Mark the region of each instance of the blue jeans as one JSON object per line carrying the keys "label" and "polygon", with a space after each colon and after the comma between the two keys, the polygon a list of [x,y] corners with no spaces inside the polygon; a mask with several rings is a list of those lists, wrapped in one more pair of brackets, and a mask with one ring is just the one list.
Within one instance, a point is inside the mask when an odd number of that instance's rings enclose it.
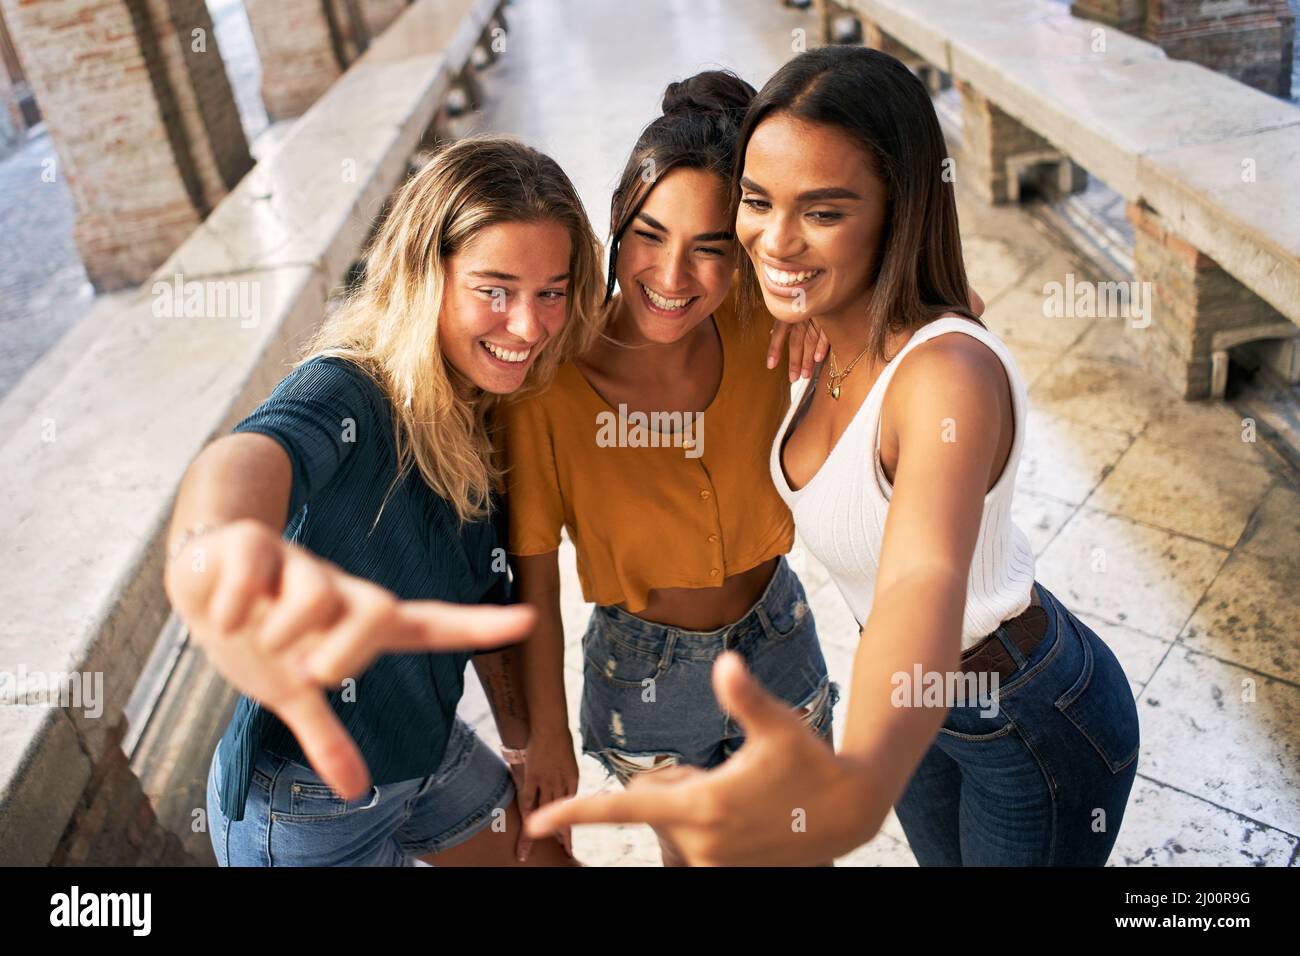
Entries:
{"label": "blue jeans", "polygon": [[782,556],[762,596],[740,620],[713,631],[692,631],[651,622],[612,606],[596,606],[583,639],[584,682],[580,713],[583,752],[596,758],[624,784],[636,772],[676,764],[708,768],[723,762],[744,742],[742,729],[719,708],[712,686],[713,661],[727,648],[740,652],[752,674],[769,692],[804,712],[804,718],[820,736],[830,740],[833,708],[840,691],[829,679],[810,608],[798,578]]}
{"label": "blue jeans", "polygon": [[257,757],[242,821],[232,821],[222,813],[217,795],[220,784],[220,765],[215,752],[209,770],[207,796],[210,835],[219,866],[413,866],[417,857],[447,849],[470,838],[504,814],[516,793],[506,764],[459,718],[455,719],[444,757],[436,772],[423,778],[374,785],[364,797],[344,801],[308,767],[264,750]]}
{"label": "blue jeans", "polygon": [[1139,733],[1137,710],[1128,680],[1109,647],[1037,581],[1038,598],[1048,615],[1047,633],[1026,659],[1009,640],[1003,642],[1019,667],[999,685],[997,713],[982,717],[979,702],[953,708],[894,809],[921,866],[1103,866],[1116,840],[1137,768]]}

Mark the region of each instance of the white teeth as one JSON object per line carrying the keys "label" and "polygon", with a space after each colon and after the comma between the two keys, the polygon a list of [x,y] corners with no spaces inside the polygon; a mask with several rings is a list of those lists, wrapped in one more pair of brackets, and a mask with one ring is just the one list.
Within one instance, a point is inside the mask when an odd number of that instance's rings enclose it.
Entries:
{"label": "white teeth", "polygon": [[769,280],[776,284],[783,285],[793,285],[804,281],[818,274],[822,270],[814,270],[792,273],[778,270],[764,263],[763,268]]}
{"label": "white teeth", "polygon": [[485,341],[480,343],[493,355],[500,360],[513,363],[520,363],[526,360],[531,352],[531,347],[523,351],[515,351],[503,349]]}
{"label": "white teeth", "polygon": [[647,287],[643,284],[638,283],[645,292],[647,296],[655,306],[662,309],[671,311],[681,309],[691,302],[692,298],[675,299],[671,299],[660,295]]}

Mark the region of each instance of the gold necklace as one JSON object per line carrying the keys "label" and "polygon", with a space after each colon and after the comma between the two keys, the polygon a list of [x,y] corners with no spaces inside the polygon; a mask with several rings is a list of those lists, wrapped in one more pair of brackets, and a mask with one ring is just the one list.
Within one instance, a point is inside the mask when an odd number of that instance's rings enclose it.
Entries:
{"label": "gold necklace", "polygon": [[827,390],[833,399],[838,400],[843,382],[870,347],[870,342],[849,364],[842,372],[837,372],[833,355],[833,349],[830,350],[828,355],[831,370],[826,383]]}

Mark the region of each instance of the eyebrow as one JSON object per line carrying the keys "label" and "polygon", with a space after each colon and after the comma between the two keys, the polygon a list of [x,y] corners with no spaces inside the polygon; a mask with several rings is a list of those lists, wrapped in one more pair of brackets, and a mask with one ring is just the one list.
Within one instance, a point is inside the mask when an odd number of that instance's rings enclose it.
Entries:
{"label": "eyebrow", "polygon": [[[849,200],[861,200],[861,196],[852,190],[842,187],[825,187],[800,193],[795,199],[804,202],[814,202],[840,199]],[[764,195],[770,195],[763,187],[746,177],[742,177],[741,185],[744,189]]]}
{"label": "eyebrow", "polygon": [[[495,279],[501,281],[520,281],[520,277],[516,275],[501,272],[491,271],[472,271],[467,274],[471,277]],[[569,279],[570,273],[566,273],[551,277],[547,282],[550,283],[565,281]]]}
{"label": "eyebrow", "polygon": [[[718,241],[726,241],[734,238],[734,234],[730,231],[725,230],[716,232],[698,234],[694,237],[695,241],[707,242]],[[667,233],[668,231],[662,224],[646,213],[640,212],[637,217],[651,227],[659,231]]]}

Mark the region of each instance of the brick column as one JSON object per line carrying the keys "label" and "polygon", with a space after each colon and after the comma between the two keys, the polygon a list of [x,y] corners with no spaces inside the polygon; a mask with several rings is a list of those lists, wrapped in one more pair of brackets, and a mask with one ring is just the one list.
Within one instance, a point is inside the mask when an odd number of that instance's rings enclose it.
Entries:
{"label": "brick column", "polygon": [[[34,123],[30,121],[34,116],[35,110],[20,62],[14,49],[4,20],[3,11],[0,9],[0,105],[7,117],[8,126],[19,140],[23,132]],[[5,118],[0,117],[0,125],[5,125]],[[0,144],[0,154],[4,150]]]}
{"label": "brick column", "polygon": [[262,98],[268,114],[272,119],[292,118],[305,112],[341,73],[340,59],[343,55],[324,0],[243,0],[258,51],[262,70]]}
{"label": "brick column", "polygon": [[1141,36],[1146,14],[1147,0],[1072,0],[1070,12],[1077,17],[1103,22],[1135,36]]}
{"label": "brick column", "polygon": [[[39,102],[58,155],[53,174],[64,178],[78,210],[72,234],[90,279],[102,291],[142,283],[251,164],[211,25],[201,1],[125,0],[0,0],[13,40]],[[193,29],[204,30],[205,51],[194,52]]]}
{"label": "brick column", "polygon": [[1164,219],[1149,207],[1129,202],[1126,214],[1135,227],[1134,257],[1136,281],[1149,284],[1150,324],[1125,323],[1125,334],[1132,341],[1146,368],[1164,377],[1186,399],[1207,398],[1211,392],[1212,337],[1224,330],[1275,324],[1291,327],[1286,318],[1221,268],[1216,262],[1170,232]]}
{"label": "brick column", "polygon": [[362,13],[372,39],[380,35],[403,11],[409,4],[409,0],[360,0]]}
{"label": "brick column", "polygon": [[1086,186],[1086,173],[1057,150],[1045,139],[1010,116],[964,81],[958,79],[953,81],[961,93],[963,108],[963,167],[957,174],[989,203],[1015,202],[1019,197],[1019,185],[1015,170],[1046,166],[1051,177],[1050,188],[1057,193],[1077,192]]}
{"label": "brick column", "polygon": [[1172,58],[1191,60],[1268,93],[1286,98],[1290,97],[1294,36],[1294,16],[1285,0],[1074,0],[1070,10],[1077,16],[1103,21],[1158,45]]}
{"label": "brick column", "polygon": [[253,165],[253,163],[205,0],[146,0],[145,5],[160,60],[174,95],[174,114],[166,117],[169,127],[178,122],[186,141],[202,197],[201,212],[205,216]]}
{"label": "brick column", "polygon": [[863,41],[864,45],[888,54],[899,60],[915,72],[932,94],[937,94],[943,87],[943,75],[940,69],[927,61],[913,50],[882,30],[876,22],[862,19]]}

